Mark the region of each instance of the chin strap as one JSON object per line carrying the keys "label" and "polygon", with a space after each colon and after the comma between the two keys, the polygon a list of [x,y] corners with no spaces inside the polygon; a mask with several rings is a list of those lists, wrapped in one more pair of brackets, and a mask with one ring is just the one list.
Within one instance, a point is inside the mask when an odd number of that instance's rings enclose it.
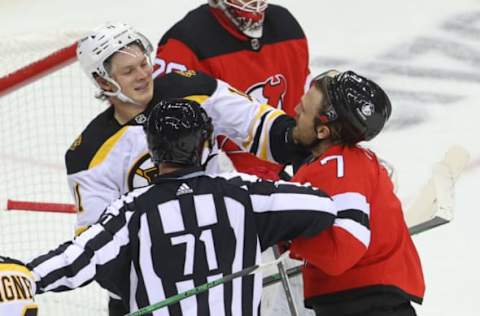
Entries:
{"label": "chin strap", "polygon": [[[133,104],[139,106],[143,106],[143,105],[135,101],[123,93],[120,86],[115,80],[111,78],[109,73],[106,74],[106,75],[102,77],[105,80],[110,83],[116,88],[115,92],[111,92],[103,90],[98,93],[105,95],[109,97],[117,97],[120,101]],[[128,47],[118,51],[118,53],[121,53],[132,56],[132,57],[136,57],[136,55],[128,50],[131,48],[129,48]],[[149,64],[151,65],[151,59],[149,55],[144,53],[144,55],[146,58]],[[97,82],[97,86],[99,86],[98,84]]]}
{"label": "chin strap", "polygon": [[116,89],[115,92],[102,91],[101,93],[109,97],[115,97],[119,99],[120,101],[133,104],[138,106],[142,106],[142,104],[140,104],[124,94],[121,90],[121,88],[117,82],[109,77],[105,77],[104,79],[110,83],[115,86]]}

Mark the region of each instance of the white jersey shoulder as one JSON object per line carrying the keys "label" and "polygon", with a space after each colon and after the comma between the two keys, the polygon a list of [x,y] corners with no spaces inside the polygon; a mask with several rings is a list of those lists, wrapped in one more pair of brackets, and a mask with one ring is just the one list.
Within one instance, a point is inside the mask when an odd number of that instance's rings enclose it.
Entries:
{"label": "white jersey shoulder", "polygon": [[150,159],[142,126],[138,125],[124,126],[104,141],[92,155],[85,169],[68,175],[68,182],[78,207],[77,220],[77,226],[82,226],[94,224],[108,205],[123,194],[136,188],[148,185],[156,171]]}
{"label": "white jersey shoulder", "polygon": [[[104,136],[100,143],[97,138],[95,146],[83,145],[85,154],[79,149],[76,156],[86,156],[81,159],[75,159],[75,153],[70,153],[71,161],[82,161],[76,169],[72,168],[68,175],[68,182],[78,207],[78,215],[77,226],[81,227],[95,223],[108,205],[123,194],[133,189],[147,185],[151,182],[157,171],[151,161],[148,151],[145,136],[141,125],[128,125],[116,129]],[[253,153],[262,159],[274,161],[270,150],[269,131],[275,119],[285,113],[260,102],[220,80],[217,80],[217,86],[211,95],[194,95],[185,97],[195,99],[203,106],[213,121],[215,135],[221,134],[226,135],[237,143],[242,149]],[[216,173],[232,166],[220,156],[212,159],[207,166],[207,173]],[[86,129],[94,130],[108,124],[106,123],[107,112],[97,119],[96,127],[91,125]],[[67,152],[67,169],[69,169],[69,156]],[[77,147],[82,148],[82,143],[78,142]]]}
{"label": "white jersey shoulder", "polygon": [[250,96],[234,88],[222,80],[217,80],[217,88],[213,94],[202,105],[212,119],[214,126],[215,133],[218,135],[226,135],[244,150],[253,154],[261,159],[275,162],[270,146],[270,129],[277,118],[286,114],[282,110],[274,108],[267,104],[262,103]]}

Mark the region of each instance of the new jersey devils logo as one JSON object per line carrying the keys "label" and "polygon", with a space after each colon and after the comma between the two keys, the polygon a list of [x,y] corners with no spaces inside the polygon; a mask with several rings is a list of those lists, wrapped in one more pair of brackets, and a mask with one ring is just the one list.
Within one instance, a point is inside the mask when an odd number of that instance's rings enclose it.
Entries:
{"label": "new jersey devils logo", "polygon": [[257,83],[253,85],[247,89],[246,93],[255,98],[261,102],[266,103],[272,106],[279,108],[283,108],[284,102],[284,98],[287,91],[287,82],[285,78],[282,74],[277,74],[268,78],[263,82]]}

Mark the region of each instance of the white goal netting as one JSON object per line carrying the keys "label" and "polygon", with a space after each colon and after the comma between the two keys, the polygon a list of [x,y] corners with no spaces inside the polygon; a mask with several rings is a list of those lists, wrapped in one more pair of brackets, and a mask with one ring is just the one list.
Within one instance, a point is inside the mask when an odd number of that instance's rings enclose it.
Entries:
{"label": "white goal netting", "polygon": [[[7,94],[3,94],[6,85],[21,71],[7,77],[5,76],[70,44],[80,37],[79,31],[68,34],[47,34],[41,37],[37,36],[17,37],[13,40],[4,39],[0,48],[0,217],[0,254],[26,260],[42,253],[73,237],[75,214],[23,211],[13,210],[7,211],[7,200],[35,202],[47,209],[56,207],[53,203],[72,203],[72,199],[68,190],[63,159],[65,152],[76,137],[90,120],[106,106],[93,99],[94,88],[75,62],[54,71],[27,85],[17,87]],[[107,315],[107,296],[95,283],[82,289],[67,293],[41,295],[37,297],[41,315]],[[52,70],[58,66],[50,65],[48,59],[38,63]]]}

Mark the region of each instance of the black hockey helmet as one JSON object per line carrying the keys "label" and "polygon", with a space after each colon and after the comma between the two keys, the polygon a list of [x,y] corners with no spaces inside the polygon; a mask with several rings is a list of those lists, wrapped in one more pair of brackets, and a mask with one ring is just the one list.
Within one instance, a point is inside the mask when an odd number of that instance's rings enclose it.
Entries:
{"label": "black hockey helmet", "polygon": [[326,90],[328,99],[333,109],[329,109],[322,117],[326,117],[326,121],[338,120],[343,122],[343,129],[341,134],[343,139],[351,143],[356,143],[365,140],[370,140],[380,133],[391,114],[391,103],[387,95],[382,88],[374,82],[351,71],[346,71],[333,76],[321,75],[313,80],[326,80]]}
{"label": "black hockey helmet", "polygon": [[185,165],[200,165],[202,152],[205,141],[211,137],[213,130],[213,126],[210,118],[205,111],[197,102],[183,99],[175,99],[171,100],[162,100],[153,107],[145,124],[144,128],[147,138],[147,144],[152,156],[152,161],[157,165],[164,162]]}

